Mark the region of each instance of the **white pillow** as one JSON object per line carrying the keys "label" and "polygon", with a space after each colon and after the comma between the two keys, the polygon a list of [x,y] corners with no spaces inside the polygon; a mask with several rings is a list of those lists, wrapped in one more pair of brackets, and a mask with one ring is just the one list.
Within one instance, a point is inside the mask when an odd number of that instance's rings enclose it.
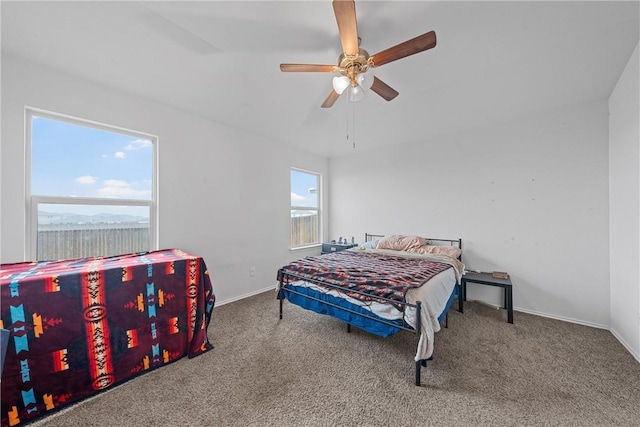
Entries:
{"label": "white pillow", "polygon": [[376,249],[377,245],[379,240],[373,240],[365,242],[359,245],[360,249]]}

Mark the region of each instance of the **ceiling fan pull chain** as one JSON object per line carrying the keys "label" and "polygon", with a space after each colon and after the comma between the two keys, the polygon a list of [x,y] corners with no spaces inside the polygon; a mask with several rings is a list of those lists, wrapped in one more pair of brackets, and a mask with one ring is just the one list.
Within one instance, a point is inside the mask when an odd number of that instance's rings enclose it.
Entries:
{"label": "ceiling fan pull chain", "polygon": [[349,140],[350,124],[349,115],[347,111],[346,118],[346,141],[348,144]]}
{"label": "ceiling fan pull chain", "polygon": [[355,117],[355,103],[349,103],[351,104],[352,112],[352,125],[353,129],[352,136],[352,146],[355,150],[356,146],[356,135],[355,128],[356,130]]}
{"label": "ceiling fan pull chain", "polygon": [[351,133],[351,138],[352,146],[355,150],[356,146],[355,141],[355,104],[352,102],[348,102],[346,109],[352,108],[350,113],[347,109],[346,115],[346,141],[349,142]]}

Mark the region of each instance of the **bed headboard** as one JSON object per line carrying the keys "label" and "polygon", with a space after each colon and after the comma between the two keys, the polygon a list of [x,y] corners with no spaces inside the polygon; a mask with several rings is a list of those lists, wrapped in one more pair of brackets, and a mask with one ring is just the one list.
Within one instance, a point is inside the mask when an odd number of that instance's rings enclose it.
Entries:
{"label": "bed headboard", "polygon": [[[427,238],[430,244],[441,246],[457,246],[462,251],[462,238],[456,239],[447,239]],[[365,233],[365,242],[377,239],[382,239],[385,235]],[[457,258],[461,260],[461,256]]]}

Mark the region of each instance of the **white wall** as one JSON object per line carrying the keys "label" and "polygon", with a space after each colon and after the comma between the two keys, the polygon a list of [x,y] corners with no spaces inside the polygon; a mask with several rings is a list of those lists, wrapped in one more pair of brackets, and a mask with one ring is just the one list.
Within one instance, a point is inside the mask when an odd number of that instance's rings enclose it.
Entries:
{"label": "white wall", "polygon": [[[362,237],[364,233],[406,233],[438,238],[463,238],[463,260],[469,269],[509,271],[514,283],[514,305],[516,309],[602,327],[609,325],[608,144],[608,114],[606,101],[573,106],[491,125],[462,133],[383,150],[330,160],[330,236],[351,235]],[[501,289],[470,284],[468,299],[480,299],[496,305],[501,301]]]}
{"label": "white wall", "polygon": [[[1,220],[0,255],[1,262],[17,262],[25,259],[24,106],[30,106],[156,135],[159,139],[159,188],[160,248],[176,247],[203,257],[209,268],[219,302],[225,302],[275,285],[276,270],[290,260],[319,251],[293,252],[289,251],[289,171],[291,166],[317,171],[326,176],[328,163],[326,159],[251,135],[150,101],[48,69],[14,56],[2,54],[2,70]],[[251,265],[257,268],[255,277],[248,276]]]}
{"label": "white wall", "polygon": [[640,61],[638,45],[635,50],[609,99],[609,125],[610,145],[609,149],[610,179],[610,253],[611,277],[610,281],[611,303],[611,331],[634,355],[640,362],[640,167]]}

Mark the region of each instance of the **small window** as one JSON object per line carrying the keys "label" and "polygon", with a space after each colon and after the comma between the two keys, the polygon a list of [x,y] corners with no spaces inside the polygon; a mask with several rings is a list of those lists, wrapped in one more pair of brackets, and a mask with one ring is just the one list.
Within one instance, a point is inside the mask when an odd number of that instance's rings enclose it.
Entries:
{"label": "small window", "polygon": [[320,174],[312,172],[295,169],[291,169],[291,176],[290,180],[291,186],[291,247],[293,248],[319,244],[321,232],[321,219],[320,210],[321,190],[320,188],[321,178]]}
{"label": "small window", "polygon": [[44,260],[65,259],[94,256],[108,256],[157,249],[155,171],[157,137],[50,113],[27,109],[27,133],[29,190],[28,199],[28,240],[32,259]]}

